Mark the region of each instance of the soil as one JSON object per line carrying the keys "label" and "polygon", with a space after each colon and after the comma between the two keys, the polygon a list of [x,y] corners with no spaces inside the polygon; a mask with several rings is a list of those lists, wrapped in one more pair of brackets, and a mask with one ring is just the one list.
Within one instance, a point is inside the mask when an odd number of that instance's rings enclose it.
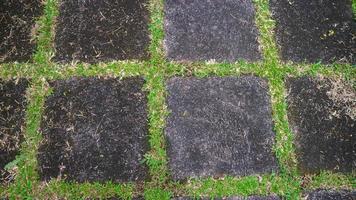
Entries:
{"label": "soil", "polygon": [[148,173],[147,166],[142,162],[149,146],[147,134],[148,130],[147,107],[146,93],[142,91],[144,80],[137,77],[120,80],[116,79],[92,78],[73,78],[66,80],[55,81],[50,84],[54,89],[53,94],[45,101],[45,110],[41,125],[41,129],[44,139],[39,149],[38,159],[39,163],[39,173],[42,180],[48,180],[52,178],[62,178],[70,181],[85,182],[102,182],[111,181],[115,183],[133,181],[142,181],[147,179]]}
{"label": "soil", "polygon": [[11,62],[15,61],[22,62],[31,60],[32,55],[35,50],[35,42],[31,39],[33,36],[33,32],[35,29],[35,24],[36,18],[42,15],[43,7],[41,0],[1,0],[0,5],[0,63],[7,62]]}
{"label": "soil", "polygon": [[217,177],[224,175],[242,176],[261,173],[277,172],[278,168],[276,159],[272,151],[275,134],[273,130],[272,115],[270,97],[268,93],[268,85],[265,80],[252,76],[219,78],[215,77],[203,79],[191,78],[171,78],[167,84],[168,96],[167,100],[168,108],[171,112],[167,120],[165,131],[167,142],[167,152],[169,159],[169,167],[174,180],[184,180],[190,177],[206,177],[210,176]]}
{"label": "soil", "polygon": [[17,80],[6,81],[0,80],[0,183],[8,182],[13,178],[11,174],[4,169],[5,165],[14,160],[16,156],[19,152],[20,144],[23,139],[23,134],[25,123],[25,115],[27,102],[26,99],[26,89],[29,83],[26,79],[21,79]]}
{"label": "soil", "polygon": [[165,0],[165,35],[164,44],[168,60],[183,61],[201,61],[212,60],[233,62],[242,59],[250,61],[255,61],[261,58],[258,41],[258,31],[255,25],[255,11],[252,2],[248,0],[239,1],[227,0],[212,1],[204,0],[183,0],[179,1],[173,0]]}
{"label": "soil", "polygon": [[[343,103],[334,101],[337,95],[330,96],[334,80],[308,77],[303,77],[299,78],[288,78],[286,84],[289,91],[287,99],[288,103],[288,116],[291,128],[296,136],[296,145],[299,170],[304,174],[317,173],[321,170],[331,170],[337,172],[352,172],[356,167],[355,135],[356,131],[356,119],[352,119],[348,113],[346,108],[350,106],[346,101]],[[337,99],[342,99],[345,97],[341,96]],[[355,90],[349,92],[355,93]]]}
{"label": "soil", "polygon": [[350,192],[351,191],[341,190],[337,191],[331,190],[330,191],[326,190],[317,190],[308,194],[306,199],[309,200],[352,200],[356,199],[356,191]]}
{"label": "soil", "polygon": [[148,59],[148,53],[149,38],[148,23],[149,20],[147,6],[147,0],[98,0],[82,1],[62,0],[60,7],[60,14],[57,20],[58,21],[55,40],[55,44],[56,54],[54,60],[64,62],[70,62],[73,60],[77,60],[90,63],[102,61],[134,59]]}
{"label": "soil", "polygon": [[351,0],[322,0],[270,0],[270,6],[272,10],[273,16],[276,21],[276,34],[277,42],[280,47],[281,56],[284,61],[288,61],[301,62],[305,61],[311,63],[321,61],[325,63],[339,62],[356,63],[356,22],[353,16]]}

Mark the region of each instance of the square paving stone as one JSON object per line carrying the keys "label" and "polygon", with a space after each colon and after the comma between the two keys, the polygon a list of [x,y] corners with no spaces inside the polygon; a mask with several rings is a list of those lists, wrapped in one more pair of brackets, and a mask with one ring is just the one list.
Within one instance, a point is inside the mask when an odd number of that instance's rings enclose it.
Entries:
{"label": "square paving stone", "polygon": [[58,61],[69,62],[73,60],[77,60],[90,63],[102,61],[136,59],[146,59],[148,55],[149,36],[148,25],[149,18],[146,6],[147,0],[93,0],[83,1],[63,0],[61,3],[55,40],[56,55],[54,59]]}
{"label": "square paving stone", "polygon": [[262,173],[267,173],[278,170],[276,159],[272,151],[275,134],[273,130],[272,115],[267,81],[250,75],[242,77],[230,77],[220,78],[216,77],[200,79],[196,78],[172,78],[167,82],[168,96],[168,107],[171,112],[168,118],[165,132],[167,140],[167,149],[169,160],[169,166],[174,180],[182,180],[191,177],[202,177],[228,175],[241,176]]}
{"label": "square paving stone", "polygon": [[337,191],[331,190],[330,191],[326,190],[317,190],[308,194],[306,199],[309,200],[355,200],[356,198],[356,191],[352,191],[352,192],[344,190]]}
{"label": "square paving stone", "polygon": [[288,90],[288,95],[287,99],[288,105],[288,117],[291,128],[296,136],[295,141],[299,166],[299,170],[304,174],[317,173],[321,170],[331,170],[337,172],[351,172],[356,169],[356,151],[355,147],[356,141],[356,92],[351,86],[339,80],[334,80],[323,78],[299,77],[301,78],[288,78],[286,82]]}
{"label": "square paving stone", "polygon": [[19,153],[20,143],[22,142],[25,123],[25,115],[27,102],[26,99],[26,90],[28,86],[29,82],[24,79],[5,81],[0,79],[0,183],[8,181],[10,177],[6,177],[9,175],[4,168],[8,163],[14,160],[16,155]]}
{"label": "square paving stone", "polygon": [[92,181],[104,182],[109,181],[116,182],[139,181],[145,180],[147,176],[147,168],[142,162],[148,149],[147,126],[147,106],[146,93],[142,91],[144,80],[136,77],[122,80],[110,78],[74,78],[67,80],[61,80],[50,83],[54,90],[53,94],[46,100],[44,114],[41,125],[44,140],[39,149],[38,159],[39,163],[39,173],[42,180],[58,177],[65,178],[79,182]]}
{"label": "square paving stone", "polygon": [[35,22],[37,17],[41,16],[43,9],[42,0],[1,0],[0,5],[0,63],[5,62],[20,61],[18,62],[26,61],[30,60],[35,49],[35,45],[34,40],[32,40],[33,35],[36,29]]}
{"label": "square paving stone", "polygon": [[238,1],[232,0],[221,0],[217,1],[203,0],[165,0],[165,37],[164,44],[167,56],[169,60],[184,61],[201,61],[214,59],[218,61],[227,61],[232,62],[242,59],[250,61],[260,60],[261,56],[259,51],[258,36],[258,31],[255,25],[255,11],[253,3],[249,0]]}
{"label": "square paving stone", "polygon": [[323,63],[342,62],[356,63],[356,23],[353,18],[352,5],[351,0],[288,0],[270,0],[270,6],[276,23],[276,36],[277,42],[280,46],[281,56],[284,61],[305,62],[315,62],[322,61]]}

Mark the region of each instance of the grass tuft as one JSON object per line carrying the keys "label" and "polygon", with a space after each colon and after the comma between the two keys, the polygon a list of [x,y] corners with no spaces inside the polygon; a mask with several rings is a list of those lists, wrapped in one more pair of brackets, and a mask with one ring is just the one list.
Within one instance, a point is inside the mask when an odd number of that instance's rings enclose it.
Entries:
{"label": "grass tuft", "polygon": [[149,189],[144,192],[144,198],[147,200],[170,200],[171,196],[171,193],[168,191],[157,188],[151,188],[153,189]]}

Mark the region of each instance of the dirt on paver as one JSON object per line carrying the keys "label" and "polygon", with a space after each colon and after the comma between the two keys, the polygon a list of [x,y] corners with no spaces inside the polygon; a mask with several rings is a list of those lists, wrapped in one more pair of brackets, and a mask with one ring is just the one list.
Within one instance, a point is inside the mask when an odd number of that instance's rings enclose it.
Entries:
{"label": "dirt on paver", "polygon": [[38,159],[39,163],[39,173],[42,180],[48,180],[52,178],[63,178],[74,181],[81,182],[87,181],[91,182],[96,181],[103,182],[110,181],[114,182],[141,181],[146,180],[148,175],[147,168],[142,162],[144,154],[148,151],[148,140],[147,136],[148,126],[147,121],[146,94],[141,90],[145,80],[138,78],[117,79],[91,78],[71,78],[71,79],[52,82],[51,85],[54,89],[54,93],[45,101],[45,109],[41,125],[41,129],[44,139],[39,149]]}
{"label": "dirt on paver", "polygon": [[[356,119],[353,115],[353,112],[356,108],[356,91],[349,85],[344,82],[332,79],[322,78],[300,77],[302,78],[288,78],[286,82],[288,90],[288,95],[287,99],[288,105],[288,116],[291,127],[296,136],[295,142],[296,144],[297,157],[300,171],[305,174],[312,173],[317,173],[323,170],[331,170],[337,172],[352,172],[356,167],[356,150],[354,147],[356,139]],[[339,93],[335,93],[335,83],[337,83],[337,87]]]}
{"label": "dirt on paver", "polygon": [[215,78],[214,77],[201,79],[197,78],[173,78],[168,80],[167,87],[168,92],[167,105],[171,113],[168,117],[165,132],[167,143],[168,164],[174,180],[184,180],[191,177],[219,177],[224,175],[241,176],[263,173],[278,172],[278,164],[272,149],[274,142],[274,137],[271,105],[267,82],[263,79],[251,76]]}
{"label": "dirt on paver", "polygon": [[26,100],[26,90],[29,84],[27,80],[23,79],[7,81],[0,80],[0,183],[11,181],[14,177],[8,172],[4,168],[9,162],[13,161],[18,153],[20,148],[20,144],[23,139],[23,134],[25,123],[25,114],[27,101]]}
{"label": "dirt on paver", "polygon": [[102,61],[137,59],[148,59],[148,47],[150,39],[149,37],[148,24],[149,19],[146,0],[98,0],[82,1],[62,0],[60,7],[60,14],[58,18],[55,40],[55,47],[56,53],[54,61],[69,62],[76,60],[90,63]]}
{"label": "dirt on paver", "polygon": [[228,0],[211,1],[209,0],[167,0],[165,3],[165,19],[164,23],[165,29],[165,36],[164,43],[167,59],[177,61],[204,61],[211,60],[231,62],[242,60],[255,61],[261,58],[258,41],[258,31],[255,24],[255,10],[251,0],[236,1]]}
{"label": "dirt on paver", "polygon": [[315,62],[322,61],[323,63],[342,62],[356,64],[356,22],[353,16],[351,0],[298,0],[270,0],[270,5],[276,24],[276,37],[278,45],[280,46],[281,58],[285,61],[304,62]]}
{"label": "dirt on paver", "polygon": [[31,60],[32,55],[35,50],[35,42],[33,39],[36,32],[36,27],[35,22],[38,17],[42,15],[43,9],[42,0],[1,0],[0,5],[0,63],[6,62],[19,61],[19,62]]}

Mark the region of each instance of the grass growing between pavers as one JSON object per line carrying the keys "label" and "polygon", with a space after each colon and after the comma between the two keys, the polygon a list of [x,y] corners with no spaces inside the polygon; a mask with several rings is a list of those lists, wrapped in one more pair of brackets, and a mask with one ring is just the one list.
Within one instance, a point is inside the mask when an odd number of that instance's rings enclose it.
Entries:
{"label": "grass growing between pavers", "polygon": [[294,169],[295,161],[292,142],[293,141],[293,137],[288,127],[288,123],[286,117],[286,104],[284,100],[284,89],[283,78],[286,73],[286,69],[280,64],[279,60],[278,51],[274,37],[275,22],[271,19],[271,15],[269,8],[268,0],[254,0],[257,12],[256,22],[260,31],[260,45],[262,46],[264,58],[263,62],[263,66],[270,85],[270,91],[272,99],[273,114],[275,123],[275,130],[277,134],[275,150],[279,159],[282,169],[282,173],[285,169],[289,173],[293,173]]}
{"label": "grass growing between pavers", "polygon": [[145,157],[150,170],[150,174],[152,179],[152,183],[148,184],[148,188],[152,187],[153,190],[156,187],[160,187],[167,182],[167,158],[165,148],[165,141],[163,135],[163,129],[165,125],[165,118],[167,114],[167,109],[165,105],[164,76],[164,63],[162,47],[163,33],[163,0],[153,1],[150,1],[149,12],[150,10],[151,21],[149,25],[149,29],[151,33],[151,43],[149,49],[151,58],[149,64],[146,88],[149,92],[148,97],[149,121],[149,140],[151,148],[150,152]]}
{"label": "grass growing between pavers", "polygon": [[172,193],[170,191],[164,190],[157,188],[152,188],[145,190],[144,197],[146,199],[150,199],[154,200],[155,199],[166,200],[170,200],[172,195]]}
{"label": "grass growing between pavers", "polygon": [[356,185],[355,177],[351,175],[346,175],[339,173],[333,173],[325,171],[324,171],[319,174],[320,175],[314,176],[306,176],[305,178],[306,184],[305,188],[308,190],[319,189],[317,188],[330,189],[348,189],[350,190],[355,189]]}
{"label": "grass growing between pavers", "polygon": [[[128,61],[116,61],[91,65],[82,63],[74,63],[60,66],[50,60],[54,53],[53,44],[55,19],[58,14],[58,0],[46,0],[44,15],[39,22],[38,48],[35,57],[35,63],[17,63],[1,64],[0,77],[4,78],[17,77],[26,77],[31,78],[32,85],[28,92],[29,104],[27,109],[25,141],[22,145],[21,153],[16,160],[18,173],[15,181],[7,187],[0,189],[0,195],[16,199],[29,199],[33,198],[44,199],[63,198],[72,199],[120,197],[124,199],[129,199],[133,196],[143,196],[147,199],[169,199],[175,195],[208,196],[246,196],[258,194],[264,196],[273,193],[280,195],[288,199],[299,199],[302,189],[331,188],[341,188],[352,189],[356,188],[355,178],[354,174],[345,175],[336,173],[327,172],[302,178],[297,171],[294,146],[294,137],[289,127],[287,116],[287,105],[285,99],[286,94],[284,80],[286,76],[320,75],[325,76],[335,76],[343,78],[355,86],[356,70],[354,66],[336,64],[328,66],[320,64],[306,64],[280,63],[274,33],[275,22],[271,18],[268,0],[254,0],[256,8],[256,23],[260,33],[259,40],[264,58],[262,62],[252,63],[241,61],[234,63],[169,63],[165,61],[162,41],[164,37],[163,24],[163,10],[164,0],[151,0],[149,7],[151,21],[148,27],[151,33],[150,60],[146,62]],[[42,137],[38,131],[45,98],[50,92],[46,80],[69,78],[73,76],[87,77],[92,76],[101,76],[120,77],[143,76],[146,81],[145,88],[148,92],[149,130],[149,141],[152,149],[146,154],[145,160],[150,170],[151,180],[141,185],[130,184],[68,183],[61,180],[53,180],[47,184],[38,181],[36,152]],[[239,76],[243,74],[251,74],[266,78],[269,82],[276,136],[276,142],[274,150],[278,158],[281,170],[280,174],[241,177],[237,178],[226,176],[222,178],[193,179],[183,183],[170,182],[165,145],[164,130],[166,117],[170,114],[165,101],[166,94],[165,85],[165,79],[174,76],[195,76],[199,77],[218,76]],[[353,1],[353,9],[355,12],[355,1]]]}
{"label": "grass growing between pavers", "polygon": [[164,100],[165,93],[164,88],[164,80],[162,75],[156,73],[154,69],[149,74],[148,83],[146,86],[149,91],[148,97],[149,117],[150,126],[149,131],[151,150],[145,157],[147,163],[150,168],[150,172],[152,179],[152,186],[160,186],[164,185],[167,180],[168,173],[167,170],[167,158],[165,148],[165,141],[163,135],[163,129],[165,124],[164,117],[168,114],[167,111]]}
{"label": "grass growing between pavers", "polygon": [[53,199],[88,199],[86,198],[96,199],[98,198],[103,199],[115,197],[123,199],[129,199],[133,196],[135,187],[131,184],[122,184],[104,183],[106,184],[92,183],[93,184],[88,183],[78,184],[74,183],[70,183],[62,181],[51,181],[48,186],[44,188],[39,195],[39,199],[46,199],[49,195]]}
{"label": "grass growing between pavers", "polygon": [[[34,56],[34,60],[36,64],[50,65],[47,67],[50,67],[51,63],[50,59],[54,54],[53,44],[52,44],[54,37],[54,25],[56,21],[56,17],[57,17],[59,13],[58,8],[58,0],[47,0],[45,4],[44,14],[40,19],[38,23],[39,27],[37,38],[37,50]],[[43,68],[46,66],[42,66],[38,68]]]}
{"label": "grass growing between pavers", "polygon": [[15,180],[13,184],[9,188],[9,195],[10,199],[34,198],[37,186],[37,182],[38,176],[36,172],[37,164],[36,153],[37,155],[37,146],[41,139],[41,136],[38,132],[38,128],[39,128],[43,105],[46,96],[49,92],[44,81],[38,80],[33,80],[27,96],[29,103],[27,110],[26,119],[26,126],[24,138],[25,138],[24,142],[21,145],[21,151],[19,156],[15,160],[18,172]]}

